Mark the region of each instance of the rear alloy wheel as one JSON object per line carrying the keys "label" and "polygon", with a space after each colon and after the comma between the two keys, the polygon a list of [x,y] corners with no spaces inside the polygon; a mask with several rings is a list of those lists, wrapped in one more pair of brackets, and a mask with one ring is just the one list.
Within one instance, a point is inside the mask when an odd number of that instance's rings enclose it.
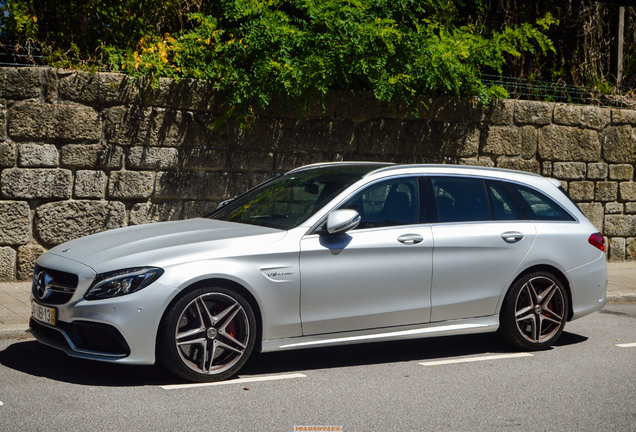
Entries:
{"label": "rear alloy wheel", "polygon": [[160,355],[162,363],[173,372],[182,377],[192,381],[207,382],[222,380],[232,376],[245,364],[254,347],[256,326],[254,314],[248,302],[239,294],[224,288],[199,288],[180,299],[167,314],[161,330]]}
{"label": "rear alloy wheel", "polygon": [[502,307],[500,332],[512,345],[525,350],[539,350],[547,348],[555,342],[562,333],[567,318],[568,304],[568,298],[562,283],[553,274],[546,272],[535,272],[523,276],[512,286],[506,296]]}

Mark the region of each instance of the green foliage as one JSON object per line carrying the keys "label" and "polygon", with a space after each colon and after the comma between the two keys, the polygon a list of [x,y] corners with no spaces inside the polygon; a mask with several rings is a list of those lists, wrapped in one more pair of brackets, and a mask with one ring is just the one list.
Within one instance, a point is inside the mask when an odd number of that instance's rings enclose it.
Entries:
{"label": "green foliage", "polygon": [[[553,50],[552,42],[543,33],[556,22],[549,14],[535,24],[524,23],[497,31],[488,31],[480,20],[486,9],[480,1],[475,2],[474,19],[466,19],[467,7],[460,1],[437,0],[223,0],[203,4],[193,0],[90,0],[86,1],[17,0],[8,2],[9,12],[4,24],[13,23],[15,32],[27,36],[26,22],[30,13],[45,14],[46,24],[31,30],[41,41],[54,40],[57,54],[70,53],[71,58],[95,58],[97,52],[114,70],[122,70],[137,76],[149,76],[156,82],[159,77],[210,79],[226,96],[227,116],[246,120],[256,106],[301,107],[323,100],[330,90],[371,91],[379,101],[409,106],[416,113],[424,97],[434,95],[479,96],[483,101],[507,95],[503,88],[485,86],[479,78],[483,71],[500,71],[507,60],[526,52]],[[85,18],[76,23],[78,15]]]}

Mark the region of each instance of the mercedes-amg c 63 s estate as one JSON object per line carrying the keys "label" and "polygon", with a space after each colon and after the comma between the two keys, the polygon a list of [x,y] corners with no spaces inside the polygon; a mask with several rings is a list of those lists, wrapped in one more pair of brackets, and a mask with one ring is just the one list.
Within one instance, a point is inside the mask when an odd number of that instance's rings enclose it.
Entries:
{"label": "mercedes-amg c 63 s estate", "polygon": [[505,340],[524,351],[548,348],[559,338],[566,322],[601,309],[606,301],[607,275],[603,237],[562,190],[558,181],[537,175],[513,171],[448,165],[402,165],[342,162],[303,166],[262,184],[225,203],[208,217],[127,227],[80,238],[53,248],[38,258],[33,280],[31,329],[38,341],[65,351],[70,356],[116,363],[151,364],[158,362],[180,376],[193,381],[216,381],[235,375],[254,351],[263,352],[469,333],[499,332]]}

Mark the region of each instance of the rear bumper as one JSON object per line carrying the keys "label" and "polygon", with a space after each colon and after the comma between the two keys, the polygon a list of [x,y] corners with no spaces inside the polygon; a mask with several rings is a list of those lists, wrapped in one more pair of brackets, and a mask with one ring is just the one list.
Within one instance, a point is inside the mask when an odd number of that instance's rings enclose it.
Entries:
{"label": "rear bumper", "polygon": [[571,320],[577,319],[594,312],[601,310],[606,303],[606,299],[608,284],[608,278],[606,258],[604,253],[598,259],[586,265],[579,267],[568,272],[567,276],[570,282],[573,315]]}

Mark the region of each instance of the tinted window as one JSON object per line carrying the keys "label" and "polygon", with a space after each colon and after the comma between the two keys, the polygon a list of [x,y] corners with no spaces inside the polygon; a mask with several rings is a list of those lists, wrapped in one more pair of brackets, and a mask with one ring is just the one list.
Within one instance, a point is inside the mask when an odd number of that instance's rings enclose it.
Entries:
{"label": "tinted window", "polygon": [[433,189],[434,197],[437,209],[438,221],[443,222],[482,221],[492,219],[485,187],[484,181],[479,179],[456,177],[431,177],[431,181]]}
{"label": "tinted window", "polygon": [[529,217],[534,220],[570,221],[574,220],[572,216],[550,198],[540,192],[530,188],[516,184],[508,184],[508,187],[515,192]]}
{"label": "tinted window", "polygon": [[523,208],[518,201],[504,183],[491,181],[487,181],[487,189],[494,220],[527,220],[528,218]]}
{"label": "tinted window", "polygon": [[318,167],[289,173],[256,187],[213,213],[208,217],[221,220],[285,229],[293,228],[303,222],[346,188],[356,182],[367,173],[380,166],[371,164],[361,164],[352,166],[341,165],[337,166]]}
{"label": "tinted window", "polygon": [[382,182],[369,186],[349,199],[341,208],[354,209],[361,215],[361,222],[357,228],[369,228],[387,226],[413,224],[418,222],[419,206],[417,180],[413,178],[402,178]]}

